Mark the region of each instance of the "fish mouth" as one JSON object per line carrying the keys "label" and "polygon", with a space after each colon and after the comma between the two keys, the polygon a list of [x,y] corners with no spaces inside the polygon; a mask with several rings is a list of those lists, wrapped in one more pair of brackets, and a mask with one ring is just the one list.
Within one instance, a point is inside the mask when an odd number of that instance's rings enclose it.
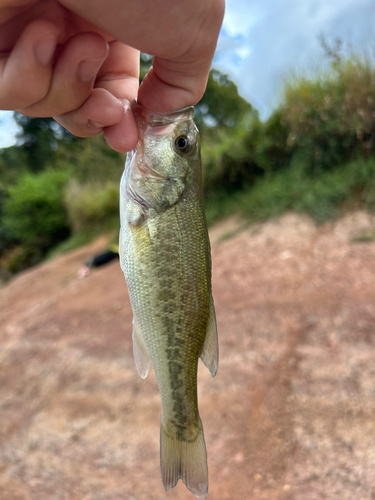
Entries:
{"label": "fish mouth", "polygon": [[182,109],[163,113],[148,110],[138,103],[136,99],[131,103],[131,108],[139,131],[140,130],[144,130],[145,124],[149,127],[159,127],[167,125],[172,124],[185,120],[189,117],[193,117],[194,113],[194,106],[189,106]]}

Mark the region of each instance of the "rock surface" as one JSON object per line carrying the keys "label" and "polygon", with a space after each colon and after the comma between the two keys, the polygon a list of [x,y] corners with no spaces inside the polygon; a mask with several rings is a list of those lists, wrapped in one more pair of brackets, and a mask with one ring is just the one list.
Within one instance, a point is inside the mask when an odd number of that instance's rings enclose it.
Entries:
{"label": "rock surface", "polygon": [[[210,479],[209,496],[212,500],[375,500],[375,240],[375,217],[359,211],[319,228],[309,219],[292,213],[270,222],[249,226],[235,219],[224,222],[211,230],[214,292],[220,343],[220,363],[217,377],[212,379],[202,363],[199,368],[199,404],[207,444]],[[0,291],[0,500],[154,500],[194,498],[180,482],[173,491],[164,492],[159,471],[159,428],[160,402],[153,370],[144,381],[137,375],[132,356],[131,331],[132,314],[122,273],[117,261],[94,271],[82,281],[76,278],[77,269],[91,255],[106,247],[104,239],[27,271]]]}

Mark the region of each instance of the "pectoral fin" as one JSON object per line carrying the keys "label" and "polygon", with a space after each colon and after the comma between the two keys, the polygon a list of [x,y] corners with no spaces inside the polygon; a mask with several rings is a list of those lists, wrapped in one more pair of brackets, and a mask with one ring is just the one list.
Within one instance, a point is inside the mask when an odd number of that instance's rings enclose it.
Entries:
{"label": "pectoral fin", "polygon": [[146,378],[150,368],[151,362],[146,351],[145,347],[135,320],[133,318],[133,330],[132,334],[133,344],[133,351],[135,363],[139,374],[142,378]]}
{"label": "pectoral fin", "polygon": [[144,220],[144,216],[142,208],[140,204],[132,199],[129,199],[127,203],[127,209],[126,213],[127,221],[131,226],[137,226]]}
{"label": "pectoral fin", "polygon": [[202,352],[200,357],[205,365],[208,369],[212,377],[216,375],[218,367],[218,340],[216,320],[215,311],[212,296],[211,298],[210,311],[207,325],[207,329],[206,336]]}

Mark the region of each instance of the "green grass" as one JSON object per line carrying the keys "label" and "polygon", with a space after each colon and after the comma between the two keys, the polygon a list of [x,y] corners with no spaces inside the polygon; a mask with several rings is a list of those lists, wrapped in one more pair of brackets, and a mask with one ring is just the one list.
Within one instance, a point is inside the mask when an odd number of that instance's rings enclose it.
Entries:
{"label": "green grass", "polygon": [[370,158],[353,161],[331,171],[323,173],[316,179],[309,177],[302,168],[294,167],[269,177],[260,179],[250,188],[230,194],[218,194],[217,197],[211,195],[206,201],[206,215],[209,224],[222,217],[236,213],[244,216],[253,221],[259,221],[280,215],[290,210],[308,214],[318,223],[323,223],[342,214],[348,208],[360,208],[370,210],[375,210],[375,158]]}

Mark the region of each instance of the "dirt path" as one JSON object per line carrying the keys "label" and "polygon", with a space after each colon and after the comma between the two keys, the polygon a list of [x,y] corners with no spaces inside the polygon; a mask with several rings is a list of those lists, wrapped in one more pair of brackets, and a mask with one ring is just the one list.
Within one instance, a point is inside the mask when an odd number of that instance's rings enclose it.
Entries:
{"label": "dirt path", "polygon": [[[200,411],[205,430],[210,474],[209,498],[215,500],[375,500],[375,242],[357,242],[375,234],[375,218],[357,212],[337,222],[318,228],[307,218],[290,214],[262,225],[245,227],[237,220],[226,221],[211,231],[214,292],[220,340],[220,365],[217,377],[212,379],[202,364],[199,370]],[[116,262],[95,271],[85,280],[76,280],[76,270],[86,258],[106,245],[103,239],[22,274],[0,292],[0,500],[151,500],[195,498],[180,483],[172,492],[164,493],[159,472],[159,397],[153,371],[144,381],[138,377],[132,358],[131,331],[132,316],[123,276]]]}

